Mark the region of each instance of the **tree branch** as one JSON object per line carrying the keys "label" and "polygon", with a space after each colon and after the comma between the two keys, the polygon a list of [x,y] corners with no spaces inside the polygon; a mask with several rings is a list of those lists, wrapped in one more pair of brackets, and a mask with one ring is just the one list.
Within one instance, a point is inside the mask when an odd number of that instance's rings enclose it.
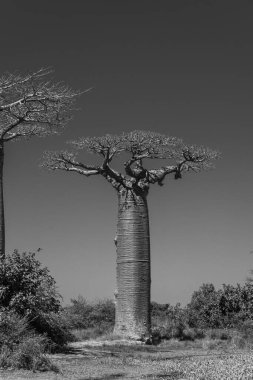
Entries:
{"label": "tree branch", "polygon": [[156,169],[155,169],[147,171],[148,175],[148,179],[147,177],[148,182],[153,184],[158,183],[158,185],[162,186],[164,178],[169,174],[174,173],[176,174],[178,170],[178,167],[176,166],[167,166]]}
{"label": "tree branch", "polygon": [[64,151],[60,152],[45,152],[44,155],[44,160],[42,166],[44,166],[51,170],[60,170],[71,171],[76,172],[83,175],[88,176],[100,174],[99,169],[98,167],[87,165],[84,164],[75,160],[75,155],[72,153]]}
{"label": "tree branch", "polygon": [[46,75],[51,71],[41,69],[34,73],[26,76],[10,75],[0,78],[0,139],[7,141],[13,140],[17,137],[41,136],[55,133],[59,128],[64,126],[70,117],[71,107],[76,97],[81,92],[76,92],[61,83],[54,84],[50,81],[42,82],[40,78]]}

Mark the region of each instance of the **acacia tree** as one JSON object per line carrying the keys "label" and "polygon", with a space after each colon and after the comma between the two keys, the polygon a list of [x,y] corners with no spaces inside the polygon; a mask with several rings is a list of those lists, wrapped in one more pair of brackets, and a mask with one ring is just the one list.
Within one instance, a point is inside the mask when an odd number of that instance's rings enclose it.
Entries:
{"label": "acacia tree", "polygon": [[[217,158],[217,153],[206,148],[186,145],[179,139],[162,135],[157,133],[144,131],[134,131],[117,136],[113,135],[106,135],[102,137],[93,137],[81,138],[70,143],[77,149],[73,151],[49,152],[45,154],[45,166],[53,170],[63,170],[80,174],[85,176],[100,175],[111,184],[118,194],[118,214],[117,233],[115,239],[117,254],[117,289],[115,294],[116,316],[114,332],[118,335],[136,339],[140,339],[150,336],[150,287],[151,283],[150,270],[150,238],[147,199],[150,185],[155,184],[162,185],[166,176],[171,175],[176,179],[181,178],[184,171],[196,171],[209,168],[212,164],[213,159]],[[101,157],[102,161],[97,165],[88,165],[78,160],[77,154],[79,149],[84,149]],[[121,153],[129,155],[124,164],[124,172],[120,173],[111,166],[112,160]],[[170,160],[170,164],[156,169],[148,169],[144,162],[151,159],[163,159]]]}
{"label": "acacia tree", "polygon": [[73,91],[65,85],[58,83],[55,84],[48,80],[44,80],[45,75],[50,74],[51,70],[41,69],[28,75],[10,74],[6,74],[0,77],[0,260],[5,259],[5,225],[4,212],[3,189],[3,180],[4,148],[6,143],[21,138],[30,138],[34,136],[44,136],[55,133],[66,124],[69,118],[71,106],[77,93]]}

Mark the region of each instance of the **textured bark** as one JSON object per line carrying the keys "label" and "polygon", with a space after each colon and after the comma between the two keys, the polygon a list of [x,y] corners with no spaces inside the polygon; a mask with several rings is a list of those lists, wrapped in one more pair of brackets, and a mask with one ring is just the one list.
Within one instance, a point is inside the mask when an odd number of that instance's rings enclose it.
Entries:
{"label": "textured bark", "polygon": [[3,174],[4,154],[4,145],[2,141],[0,144],[0,260],[3,260],[5,257],[5,225],[4,210],[3,191]]}
{"label": "textured bark", "polygon": [[150,288],[151,284],[150,265],[150,240],[148,210],[146,196],[138,194],[132,191],[121,190],[118,194],[119,203],[117,233],[116,245],[117,247],[117,290],[115,295],[116,313],[116,317],[114,333],[123,337],[135,339],[141,339],[149,337],[150,333]]}

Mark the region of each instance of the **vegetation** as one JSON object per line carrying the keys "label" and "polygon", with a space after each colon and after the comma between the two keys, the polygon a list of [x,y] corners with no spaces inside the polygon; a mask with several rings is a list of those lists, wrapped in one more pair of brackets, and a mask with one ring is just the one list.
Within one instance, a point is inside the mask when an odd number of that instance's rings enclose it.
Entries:
{"label": "vegetation", "polygon": [[213,284],[203,284],[198,291],[195,291],[192,296],[191,302],[187,305],[187,310],[189,317],[189,322],[190,326],[196,327],[198,326],[202,328],[236,328],[248,320],[253,320],[253,286],[251,282],[247,282],[243,285],[238,284],[235,286],[223,284],[221,289],[216,290]]}
{"label": "vegetation", "polygon": [[5,368],[21,368],[35,371],[38,370],[42,371],[49,370],[58,372],[57,368],[45,353],[50,345],[50,342],[46,336],[36,334],[31,328],[27,317],[23,317],[12,311],[0,311],[0,367]]}
{"label": "vegetation", "polygon": [[[218,153],[206,148],[186,145],[180,139],[146,131],[134,131],[118,135],[106,135],[102,137],[85,137],[71,143],[72,147],[77,149],[73,152],[62,151],[58,152],[47,152],[44,165],[53,170],[62,170],[86,176],[99,175],[109,182],[117,193],[118,199],[118,221],[115,242],[117,249],[117,290],[115,295],[116,305],[115,325],[114,330],[115,334],[125,337],[140,340],[144,340],[150,337],[151,320],[150,315],[150,249],[149,220],[147,198],[150,186],[154,184],[163,185],[166,176],[172,176],[176,179],[182,178],[183,173],[210,168],[214,159],[218,157]],[[97,155],[101,161],[98,165],[88,165],[82,162],[77,158],[78,152],[83,149]],[[124,172],[119,172],[111,167],[111,162],[122,153],[128,156],[124,164]],[[166,160],[167,164],[156,169],[149,169],[147,161],[153,159]]]}
{"label": "vegetation", "polygon": [[[185,308],[178,304],[174,306],[168,304],[151,303],[152,339],[152,343],[157,344],[164,340],[178,339],[180,341],[193,341],[205,338],[205,339],[222,341],[236,339],[240,336],[243,341],[247,340],[247,344],[251,344],[251,335],[253,335],[253,312],[252,308],[253,304],[253,286],[250,282],[245,284],[233,286],[224,284],[221,289],[217,290],[212,284],[203,284],[200,289],[194,292],[190,303]],[[66,315],[69,325],[73,330],[76,339],[81,340],[95,339],[103,335],[109,337],[112,331],[114,320],[114,303],[108,300],[95,302],[89,302],[80,296],[75,300],[71,300],[72,304],[65,309]]]}
{"label": "vegetation", "polygon": [[[142,376],[146,373],[153,379],[160,379],[162,375],[177,379],[183,376],[190,379],[199,379],[207,372],[210,379],[217,379],[226,372],[238,378],[239,374],[252,375],[250,364],[252,356],[249,352],[253,344],[252,283],[234,286],[224,285],[218,290],[211,284],[203,284],[193,295],[191,301],[187,306],[151,303],[152,339],[153,346],[118,346],[117,337],[112,334],[115,318],[115,303],[110,300],[101,300],[90,302],[80,296],[76,299],[72,299],[70,305],[62,308],[60,295],[58,294],[55,282],[48,269],[43,267],[34,253],[20,253],[16,251],[11,255],[7,255],[4,262],[0,262],[0,367],[23,369],[35,371],[59,371],[59,367],[64,370],[67,377],[79,379],[83,370],[94,377],[98,368],[101,373],[116,375],[114,368],[120,365],[121,373]],[[87,355],[95,355],[96,366],[94,360],[86,362],[84,370],[82,362],[75,362],[75,370],[79,375],[75,377],[69,373],[70,361],[66,363],[63,359],[51,358],[47,354],[71,341],[86,340],[89,345],[90,340],[98,338],[102,343],[102,350],[94,347],[88,348]],[[163,359],[169,355],[167,351],[174,352],[173,361]],[[187,352],[191,353],[192,358],[185,359]],[[199,353],[207,355],[199,359]],[[109,344],[114,338],[113,346]]]}
{"label": "vegetation", "polygon": [[25,368],[35,370],[56,369],[45,354],[46,351],[56,349],[60,346],[64,346],[72,337],[68,329],[67,321],[61,305],[61,297],[57,291],[55,281],[46,267],[42,267],[41,263],[36,258],[35,253],[20,253],[16,250],[12,255],[6,255],[5,260],[0,260],[0,367],[8,367]]}

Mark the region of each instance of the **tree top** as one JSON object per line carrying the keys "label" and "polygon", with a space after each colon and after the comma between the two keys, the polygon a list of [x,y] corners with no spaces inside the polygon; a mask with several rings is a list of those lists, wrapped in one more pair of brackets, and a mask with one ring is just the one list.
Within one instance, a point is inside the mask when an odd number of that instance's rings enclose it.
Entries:
{"label": "tree top", "polygon": [[[44,165],[52,170],[59,170],[72,171],[87,176],[96,175],[100,174],[105,178],[118,190],[123,188],[144,191],[148,191],[150,184],[154,184],[163,185],[163,181],[167,175],[173,174],[175,179],[181,178],[183,172],[206,170],[213,167],[213,161],[219,157],[219,153],[208,148],[192,145],[187,145],[180,139],[154,132],[137,130],[117,135],[113,135],[107,134],[101,137],[83,137],[68,143],[75,149],[71,152],[67,151],[53,152],[46,152],[45,157]],[[78,160],[78,152],[83,149],[94,154],[100,156],[102,160],[99,165],[88,165]],[[124,174],[117,171],[111,167],[111,162],[113,158],[122,153],[128,154],[128,158],[124,163]],[[156,169],[148,169],[144,163],[147,160],[155,160],[153,159],[165,160],[167,165]]]}
{"label": "tree top", "polygon": [[53,83],[49,78],[45,79],[48,75],[52,73],[52,69],[40,69],[32,73],[24,75],[7,73],[0,77],[0,142],[4,142],[16,139],[22,137],[43,136],[57,132],[60,128],[64,126],[69,119],[73,103],[76,97],[79,93],[71,89],[63,83]]}

